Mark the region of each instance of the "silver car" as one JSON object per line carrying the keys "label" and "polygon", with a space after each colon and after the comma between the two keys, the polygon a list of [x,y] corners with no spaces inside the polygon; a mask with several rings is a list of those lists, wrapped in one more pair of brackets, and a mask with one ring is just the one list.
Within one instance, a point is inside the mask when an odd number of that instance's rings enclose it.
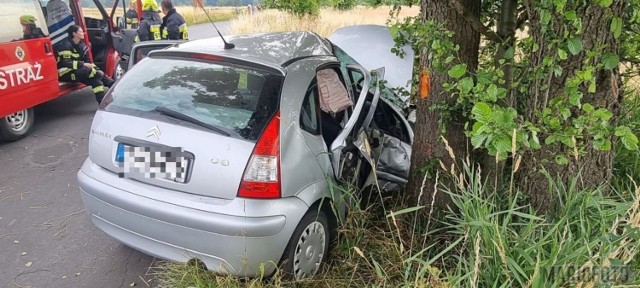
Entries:
{"label": "silver car", "polygon": [[330,41],[309,32],[288,32],[228,37],[227,41],[236,44],[234,49],[224,49],[220,38],[190,41],[152,52],[128,71],[110,90],[95,115],[90,132],[89,155],[78,174],[82,198],[93,223],[100,229],[128,246],[157,257],[182,262],[195,258],[201,260],[209,270],[243,276],[269,275],[279,267],[297,279],[315,275],[328,256],[329,246],[337,225],[346,212],[344,190],[335,188],[347,182],[361,188],[379,185],[382,190],[396,190],[407,182],[413,133],[402,112],[389,103],[393,93],[377,84],[383,79],[384,69],[369,71]]}

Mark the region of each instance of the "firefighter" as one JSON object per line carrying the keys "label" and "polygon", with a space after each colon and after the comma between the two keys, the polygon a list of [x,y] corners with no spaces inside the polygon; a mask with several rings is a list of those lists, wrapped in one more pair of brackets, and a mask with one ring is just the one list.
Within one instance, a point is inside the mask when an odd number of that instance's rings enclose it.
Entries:
{"label": "firefighter", "polygon": [[162,0],[161,5],[162,11],[165,15],[162,19],[161,29],[162,33],[162,38],[172,40],[188,40],[188,36],[187,27],[186,23],[184,19],[176,10],[173,5],[171,0]]}
{"label": "firefighter", "polygon": [[160,40],[161,36],[160,25],[161,27],[162,20],[158,12],[158,8],[157,3],[153,0],[141,0],[143,12],[140,24],[137,30],[137,35],[134,42],[146,41],[151,40]]}
{"label": "firefighter", "polygon": [[34,16],[28,15],[23,15],[18,19],[20,19],[20,23],[23,27],[23,39],[31,39],[45,37],[45,36],[41,29],[37,27],[36,26],[36,20]]}
{"label": "firefighter", "polygon": [[137,0],[131,0],[129,4],[128,9],[125,14],[127,27],[129,29],[137,29],[139,25],[138,19],[138,15],[136,11],[136,4]]}
{"label": "firefighter", "polygon": [[80,82],[91,86],[95,95],[96,100],[99,104],[104,97],[105,91],[105,86],[111,86],[114,81],[104,75],[91,60],[88,55],[88,48],[84,42],[85,34],[82,28],[76,25],[71,25],[67,30],[69,38],[59,43],[56,47],[57,64],[59,77],[62,81],[69,82]]}

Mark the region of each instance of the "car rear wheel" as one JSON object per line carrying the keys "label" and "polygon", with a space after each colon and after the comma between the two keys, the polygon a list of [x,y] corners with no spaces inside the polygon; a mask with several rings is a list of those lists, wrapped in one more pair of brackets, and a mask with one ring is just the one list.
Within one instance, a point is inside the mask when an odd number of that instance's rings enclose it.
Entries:
{"label": "car rear wheel", "polygon": [[298,280],[314,276],[320,269],[328,256],[330,237],[329,221],[325,213],[317,207],[309,210],[302,219],[294,232],[292,237],[289,241],[282,260],[282,264],[286,277]]}
{"label": "car rear wheel", "polygon": [[8,115],[0,119],[0,141],[15,141],[20,139],[24,137],[28,134],[32,127],[35,119],[34,115],[33,108],[25,109]]}

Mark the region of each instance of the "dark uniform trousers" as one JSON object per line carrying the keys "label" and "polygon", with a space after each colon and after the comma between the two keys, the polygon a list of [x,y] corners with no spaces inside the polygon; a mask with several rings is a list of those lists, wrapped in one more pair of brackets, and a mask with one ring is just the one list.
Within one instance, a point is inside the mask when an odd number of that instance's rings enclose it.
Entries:
{"label": "dark uniform trousers", "polygon": [[102,81],[102,77],[95,68],[89,68],[84,66],[76,70],[69,71],[69,72],[59,77],[62,81],[67,82],[80,82],[86,85],[90,85],[95,95],[96,100],[99,104],[104,97],[105,93],[105,87]]}

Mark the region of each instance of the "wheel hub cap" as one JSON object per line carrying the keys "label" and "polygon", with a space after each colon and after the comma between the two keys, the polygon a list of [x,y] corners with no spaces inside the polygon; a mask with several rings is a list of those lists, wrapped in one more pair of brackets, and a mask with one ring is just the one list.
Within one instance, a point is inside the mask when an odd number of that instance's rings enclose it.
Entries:
{"label": "wheel hub cap", "polygon": [[317,272],[323,259],[326,241],[326,237],[325,228],[322,223],[316,221],[309,224],[304,230],[297,243],[294,258],[294,271],[296,279],[300,279],[315,275]]}
{"label": "wheel hub cap", "polygon": [[18,132],[22,130],[26,125],[28,122],[28,115],[26,110],[22,110],[17,112],[16,112],[5,117],[5,121],[7,122],[9,128],[14,131]]}

